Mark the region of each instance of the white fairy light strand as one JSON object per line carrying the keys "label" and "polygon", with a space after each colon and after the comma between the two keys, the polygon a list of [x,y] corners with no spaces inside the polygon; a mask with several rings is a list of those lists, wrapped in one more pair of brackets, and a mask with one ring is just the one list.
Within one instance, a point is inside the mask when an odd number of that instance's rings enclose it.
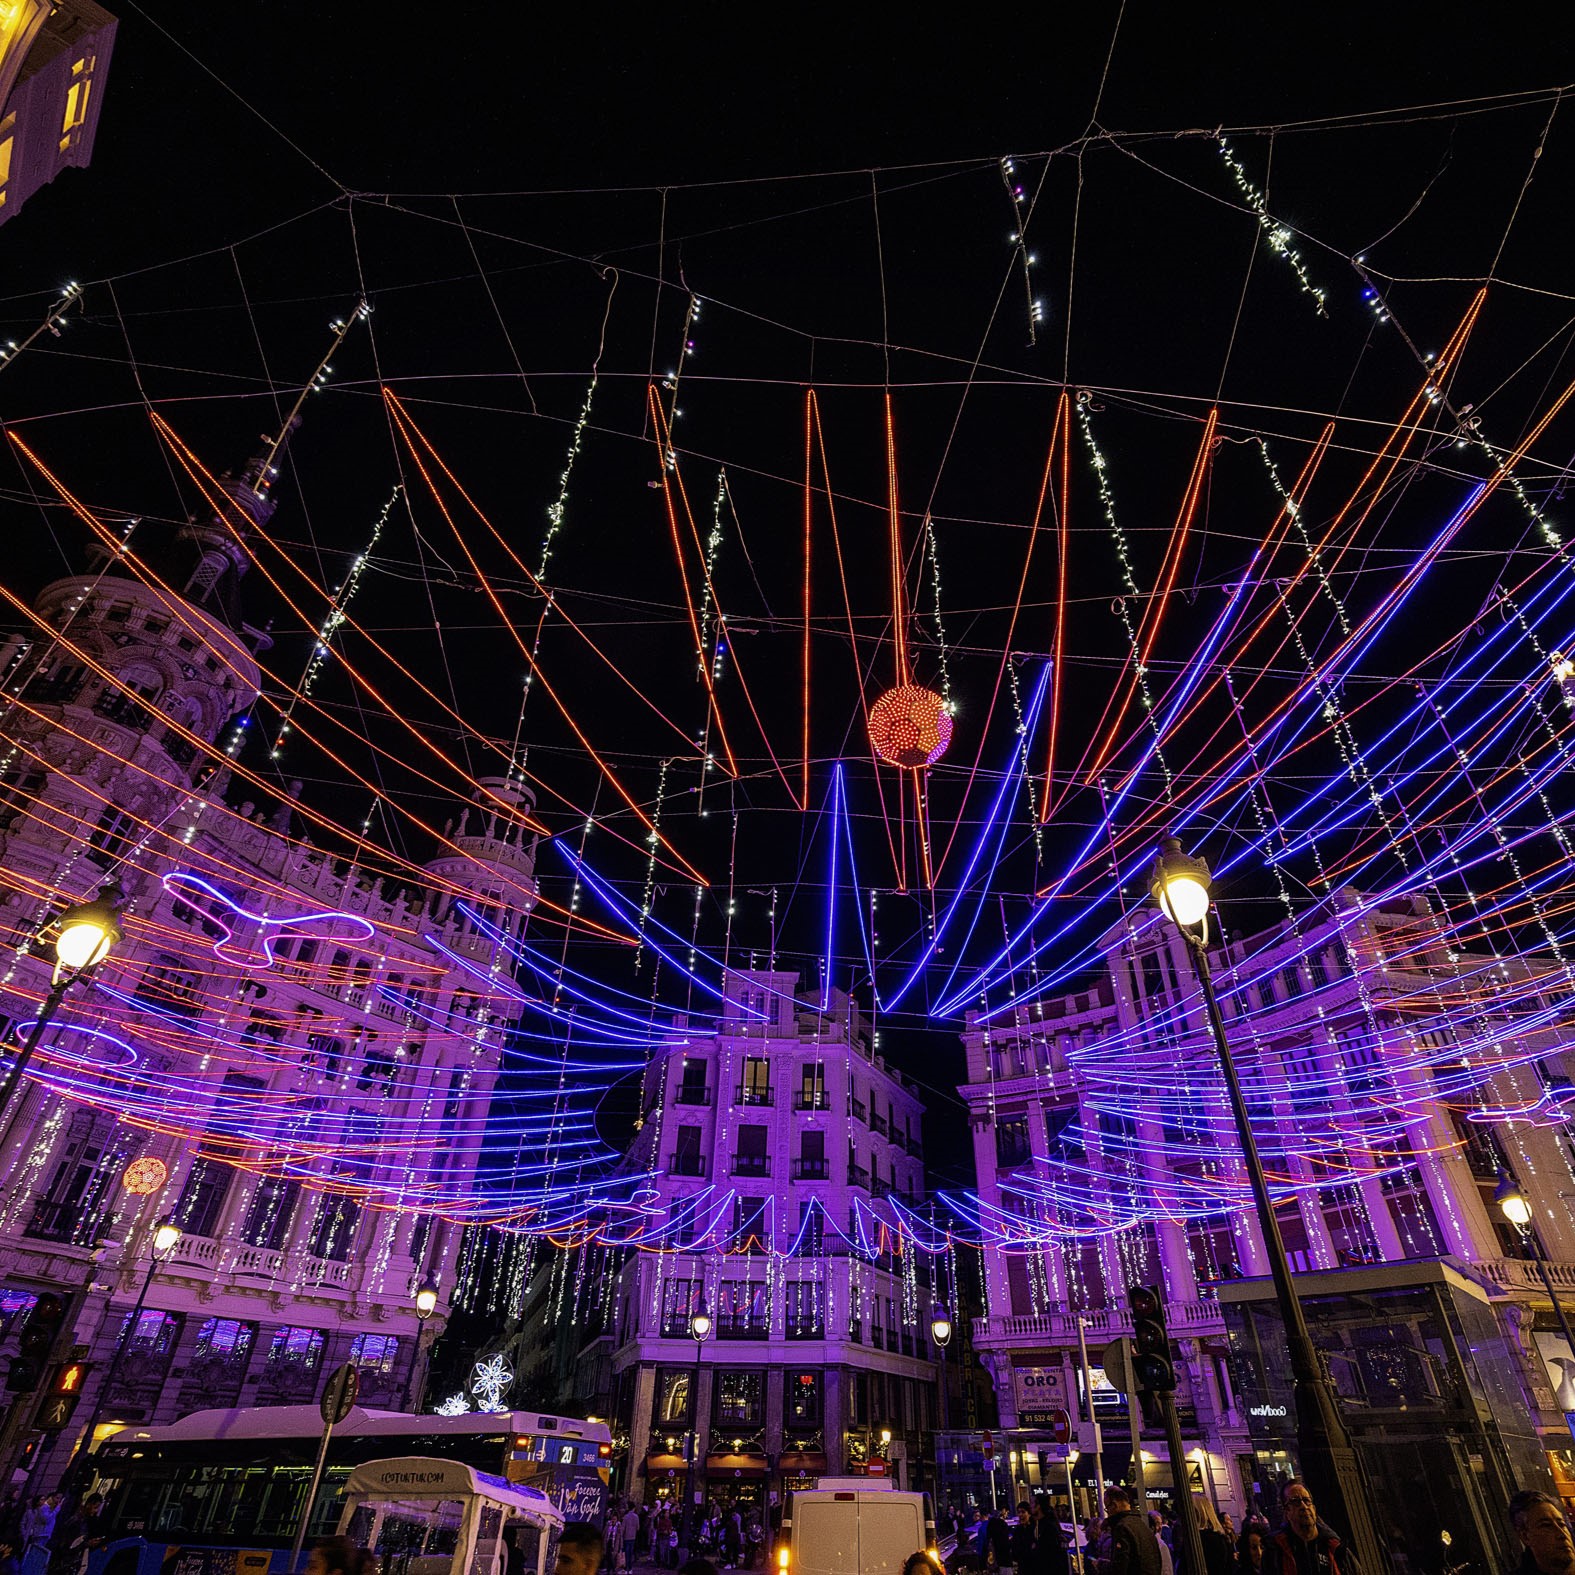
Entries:
{"label": "white fairy light strand", "polygon": [[1312,282],[1302,258],[1293,244],[1294,231],[1271,215],[1262,194],[1250,181],[1244,168],[1233,153],[1225,139],[1221,138],[1218,143],[1221,154],[1239,190],[1256,218],[1271,251],[1284,259],[1295,273],[1303,292],[1314,300],[1317,314],[1327,319],[1326,292]]}

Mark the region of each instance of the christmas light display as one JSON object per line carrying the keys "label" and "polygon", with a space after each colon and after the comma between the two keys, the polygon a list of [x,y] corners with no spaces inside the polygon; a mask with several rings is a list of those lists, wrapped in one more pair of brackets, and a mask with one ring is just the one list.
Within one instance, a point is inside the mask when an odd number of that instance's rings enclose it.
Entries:
{"label": "christmas light display", "polygon": [[891,764],[906,768],[923,768],[934,764],[944,755],[951,741],[953,721],[943,696],[918,685],[903,685],[882,695],[871,708],[869,720],[870,740],[877,754]]}

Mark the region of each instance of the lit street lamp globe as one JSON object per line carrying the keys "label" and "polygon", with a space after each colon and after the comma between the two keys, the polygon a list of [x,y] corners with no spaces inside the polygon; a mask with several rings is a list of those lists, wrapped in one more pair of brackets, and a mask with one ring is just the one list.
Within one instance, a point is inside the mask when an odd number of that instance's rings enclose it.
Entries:
{"label": "lit street lamp globe", "polygon": [[701,1311],[691,1315],[689,1322],[689,1328],[691,1336],[697,1343],[702,1342],[709,1337],[712,1329],[712,1319],[708,1313]]}
{"label": "lit street lamp globe", "polygon": [[162,1257],[172,1252],[181,1239],[183,1233],[181,1227],[171,1219],[166,1219],[157,1226],[153,1234],[153,1247],[156,1255]]}
{"label": "lit street lamp globe", "polygon": [[60,915],[55,947],[59,970],[77,974],[97,965],[122,937],[119,912],[113,900],[114,888],[106,886],[96,899],[69,907]]}
{"label": "lit street lamp globe", "polygon": [[439,1290],[429,1277],[415,1293],[414,1304],[418,1319],[424,1322],[431,1317],[436,1308],[439,1298]]}
{"label": "lit street lamp globe", "polygon": [[883,694],[871,709],[869,715],[869,731],[871,743],[877,754],[889,763],[903,768],[922,768],[935,763],[945,752],[952,737],[953,719],[944,699],[932,690],[916,685],[902,685]]}
{"label": "lit street lamp globe", "polygon": [[1164,915],[1180,927],[1189,929],[1206,920],[1210,901],[1210,874],[1206,861],[1185,855],[1178,839],[1169,838],[1151,869],[1149,881],[1151,892]]}
{"label": "lit street lamp globe", "polygon": [[1512,1224],[1522,1229],[1528,1225],[1532,1217],[1532,1209],[1529,1199],[1508,1171],[1501,1171],[1494,1193],[1494,1199],[1504,1217]]}
{"label": "lit street lamp globe", "polygon": [[932,1338],[938,1346],[946,1346],[951,1338],[953,1327],[951,1316],[946,1308],[937,1306],[932,1314],[931,1329]]}

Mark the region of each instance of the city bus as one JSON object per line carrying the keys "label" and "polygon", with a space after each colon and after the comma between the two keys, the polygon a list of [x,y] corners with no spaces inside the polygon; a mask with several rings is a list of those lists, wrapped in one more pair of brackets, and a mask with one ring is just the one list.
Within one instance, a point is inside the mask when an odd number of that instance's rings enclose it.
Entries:
{"label": "city bus", "polygon": [[[128,1426],[103,1442],[91,1457],[105,1501],[109,1543],[124,1539],[208,1547],[288,1548],[297,1530],[323,1429],[317,1405],[198,1411],[166,1426]],[[448,1460],[543,1492],[566,1521],[600,1520],[605,1511],[612,1442],[607,1424],[524,1411],[414,1416],[355,1407],[333,1431],[324,1478],[307,1525],[309,1538],[333,1535],[351,1470],[374,1460],[406,1455]]]}

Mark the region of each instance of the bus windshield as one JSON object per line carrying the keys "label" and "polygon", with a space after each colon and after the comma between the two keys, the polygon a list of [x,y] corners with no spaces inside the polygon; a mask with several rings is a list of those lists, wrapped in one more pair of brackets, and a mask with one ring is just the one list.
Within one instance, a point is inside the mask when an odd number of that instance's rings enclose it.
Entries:
{"label": "bus windshield", "polygon": [[423,1501],[416,1503],[393,1501],[366,1501],[356,1507],[347,1533],[357,1546],[369,1548],[375,1555],[382,1575],[446,1575],[458,1544],[465,1506],[460,1500]]}

